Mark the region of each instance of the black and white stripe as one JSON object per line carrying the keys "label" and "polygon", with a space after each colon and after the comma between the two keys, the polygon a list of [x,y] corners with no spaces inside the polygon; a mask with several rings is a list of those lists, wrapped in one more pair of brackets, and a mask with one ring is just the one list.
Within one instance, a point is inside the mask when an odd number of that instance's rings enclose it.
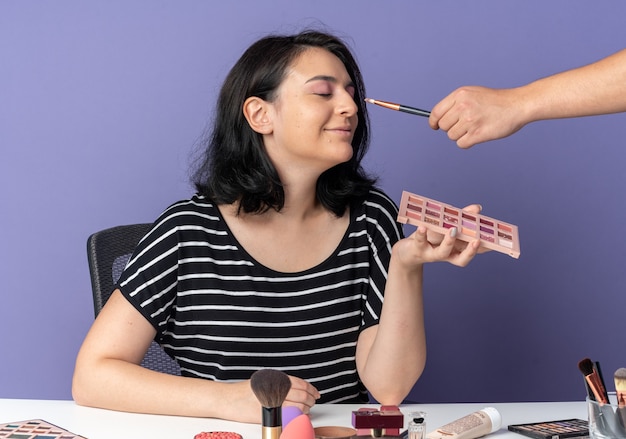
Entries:
{"label": "black and white stripe", "polygon": [[157,340],[180,364],[182,374],[225,382],[244,380],[259,368],[275,368],[307,380],[319,389],[322,395],[320,402],[364,402],[368,397],[356,371],[355,352],[357,337],[362,329],[377,324],[380,315],[391,247],[403,234],[396,220],[397,208],[384,193],[373,190],[362,205],[352,211],[349,229],[334,254],[320,265],[299,273],[279,273],[264,267],[247,254],[230,232],[216,207],[208,200],[200,196],[171,205],[154,224],[153,228],[138,246],[119,282],[119,287],[125,296],[157,329]]}

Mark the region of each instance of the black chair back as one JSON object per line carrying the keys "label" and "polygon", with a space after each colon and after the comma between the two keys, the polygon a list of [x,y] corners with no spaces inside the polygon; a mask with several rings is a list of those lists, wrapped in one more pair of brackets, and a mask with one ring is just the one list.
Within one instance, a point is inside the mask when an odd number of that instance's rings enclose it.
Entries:
{"label": "black chair back", "polygon": [[[94,308],[94,314],[97,316],[112,293],[115,285],[124,269],[134,250],[143,236],[149,231],[151,224],[133,224],[114,227],[97,232],[89,236],[87,243],[87,250],[92,289]],[[150,369],[175,375],[180,375],[180,368],[177,362],[170,357],[154,340],[141,364]]]}

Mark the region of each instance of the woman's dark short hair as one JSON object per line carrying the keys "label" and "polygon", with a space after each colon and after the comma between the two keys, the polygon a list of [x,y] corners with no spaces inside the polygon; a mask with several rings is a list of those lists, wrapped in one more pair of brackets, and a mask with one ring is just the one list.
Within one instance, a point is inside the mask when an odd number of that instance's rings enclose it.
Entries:
{"label": "woman's dark short hair", "polygon": [[343,215],[347,206],[357,202],[365,196],[374,183],[374,179],[367,176],[360,165],[369,145],[369,117],[364,103],[365,93],[363,80],[355,59],[347,46],[337,37],[320,31],[308,30],[294,35],[272,35],[261,39],[248,48],[227,75],[219,95],[213,129],[193,176],[193,181],[199,193],[208,197],[218,204],[230,204],[239,200],[239,211],[260,213],[270,209],[281,210],[284,204],[284,191],[277,172],[265,151],[262,135],[252,130],[243,114],[243,104],[248,97],[255,96],[270,102],[276,98],[276,92],[291,65],[299,55],[308,49],[318,47],[327,50],[339,58],[345,67],[355,87],[354,99],[358,109],[358,122],[352,143],[353,154],[351,159],[324,172],[319,178],[317,184],[317,197],[322,204],[339,216]]}

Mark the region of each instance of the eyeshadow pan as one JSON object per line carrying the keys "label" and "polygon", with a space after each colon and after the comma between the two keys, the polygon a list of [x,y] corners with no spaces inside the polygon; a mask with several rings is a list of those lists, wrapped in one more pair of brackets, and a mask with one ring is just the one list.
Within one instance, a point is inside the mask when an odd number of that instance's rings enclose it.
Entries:
{"label": "eyeshadow pan", "polygon": [[441,209],[440,205],[432,201],[427,201],[426,204],[427,207],[437,210],[437,211],[441,210]]}
{"label": "eyeshadow pan", "polygon": [[427,223],[439,226],[439,221],[436,220],[432,218],[428,217],[424,218],[424,220]]}
{"label": "eyeshadow pan", "polygon": [[507,232],[512,233],[512,227],[509,226],[501,223],[499,223],[498,226],[498,228]]}
{"label": "eyeshadow pan", "polygon": [[406,215],[413,218],[417,220],[419,220],[421,219],[421,215],[411,211],[407,211],[406,214]]}
{"label": "eyeshadow pan", "polygon": [[471,220],[472,221],[476,221],[476,217],[464,212],[462,214],[462,218]]}
{"label": "eyeshadow pan", "polygon": [[409,204],[408,207],[411,210],[419,212],[422,212],[422,207],[420,206],[413,205]]}
{"label": "eyeshadow pan", "polygon": [[444,215],[444,220],[454,224],[458,224],[458,218],[455,216],[448,215]]}
{"label": "eyeshadow pan", "polygon": [[473,237],[477,236],[475,231],[468,228],[462,228],[461,231],[462,234],[465,235]]}
{"label": "eyeshadow pan", "polygon": [[470,221],[464,220],[462,220],[461,223],[464,226],[471,229],[475,229],[476,227],[475,223]]}
{"label": "eyeshadow pan", "polygon": [[510,240],[508,241],[512,240],[512,236],[501,232],[498,232],[498,236],[505,239]]}

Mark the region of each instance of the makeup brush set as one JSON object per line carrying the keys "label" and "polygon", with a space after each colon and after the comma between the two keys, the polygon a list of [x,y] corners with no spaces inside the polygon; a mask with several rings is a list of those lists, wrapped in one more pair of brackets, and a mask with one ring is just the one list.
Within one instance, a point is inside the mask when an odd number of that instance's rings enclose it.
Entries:
{"label": "makeup brush set", "polygon": [[585,358],[578,363],[579,369],[584,376],[587,394],[589,413],[589,427],[592,437],[598,437],[616,439],[626,438],[626,368],[618,368],[614,374],[614,381],[616,391],[614,395],[608,392],[602,374],[599,362],[593,362],[590,358]]}

